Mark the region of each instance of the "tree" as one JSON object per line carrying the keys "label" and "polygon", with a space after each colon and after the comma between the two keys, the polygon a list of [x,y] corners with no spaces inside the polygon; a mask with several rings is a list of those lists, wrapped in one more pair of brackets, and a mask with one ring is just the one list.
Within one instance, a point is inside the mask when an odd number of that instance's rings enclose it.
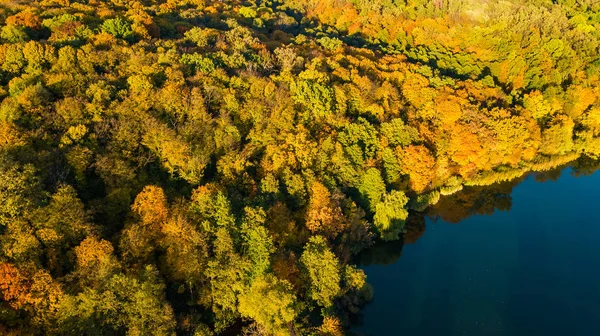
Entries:
{"label": "tree", "polygon": [[320,45],[327,49],[331,51],[335,51],[341,47],[343,46],[343,42],[340,40],[336,38],[331,38],[326,36],[317,40]]}
{"label": "tree", "polygon": [[168,213],[168,205],[164,192],[160,187],[154,186],[146,186],[137,196],[131,208],[139,220],[128,225],[123,231],[120,243],[123,250],[124,255],[131,257],[135,260],[140,261],[148,260],[151,256],[156,247],[155,245],[161,234],[161,227],[167,219]]}
{"label": "tree", "polygon": [[13,308],[18,309],[22,308],[27,305],[30,304],[33,299],[30,294],[30,280],[17,268],[11,264],[2,262],[4,263],[0,263],[0,293],[4,301],[9,303]]}
{"label": "tree", "polygon": [[236,318],[239,318],[238,303],[238,296],[243,290],[245,285],[244,281],[250,269],[250,264],[248,260],[240,256],[235,250],[234,242],[226,229],[222,227],[216,230],[213,245],[214,258],[209,261],[205,274],[209,279],[211,288],[210,297],[211,302],[206,303],[211,307],[216,319],[215,324],[215,328],[217,332],[222,331],[234,322]]}
{"label": "tree", "polygon": [[305,269],[308,280],[308,296],[319,305],[327,308],[333,305],[333,301],[340,293],[340,282],[341,278],[338,260],[328,247],[325,239],[321,236],[312,236],[306,245],[300,259],[300,261]]}
{"label": "tree", "polygon": [[2,67],[1,65],[2,70],[6,71],[12,74],[17,74],[24,68],[26,64],[26,60],[23,54],[23,48],[22,44],[7,44],[2,47],[2,56],[3,62]]}
{"label": "tree", "polygon": [[381,238],[386,241],[398,239],[398,236],[404,227],[404,221],[407,217],[408,213],[404,206],[408,203],[408,199],[403,192],[395,190],[384,196],[382,202],[378,203],[375,208],[374,222],[375,226],[379,232]]}
{"label": "tree", "polygon": [[142,224],[147,225],[152,225],[156,226],[159,225],[166,220],[168,213],[168,207],[166,197],[163,190],[159,187],[155,186],[146,186],[137,196],[132,206],[132,210],[139,216]]}
{"label": "tree", "polygon": [[292,83],[291,88],[296,102],[304,105],[307,110],[304,114],[304,119],[309,120],[315,119],[319,120],[327,116],[333,112],[334,94],[330,87],[326,85],[327,77],[325,74],[319,73],[313,70],[308,70],[299,75],[299,80]]}
{"label": "tree", "polygon": [[365,173],[362,178],[358,189],[366,201],[369,209],[374,211],[376,207],[381,201],[386,191],[385,183],[384,182],[379,171],[375,168],[369,168]]}
{"label": "tree", "polygon": [[349,123],[344,126],[344,131],[339,134],[339,141],[344,147],[344,152],[353,164],[362,168],[366,165],[365,161],[374,159],[380,145],[378,137],[378,133],[374,126],[370,124],[365,118],[359,118],[356,123]]}
{"label": "tree", "polygon": [[26,9],[13,15],[6,18],[6,25],[12,25],[26,27],[32,29],[41,29],[42,21],[33,8],[26,8]]}
{"label": "tree", "polygon": [[253,262],[252,273],[252,278],[265,274],[271,266],[271,255],[275,250],[272,238],[267,228],[263,226],[266,220],[266,213],[261,209],[246,208],[244,221],[241,228],[244,245],[245,255]]}
{"label": "tree", "polygon": [[29,37],[25,31],[25,29],[20,26],[8,25],[2,28],[0,32],[0,37],[4,40],[10,43],[16,43],[23,42],[27,41]]}
{"label": "tree", "polygon": [[49,68],[49,63],[55,59],[54,52],[55,52],[54,47],[42,44],[36,41],[29,41],[24,45],[23,50],[23,55],[27,62],[27,66],[25,70],[28,74],[35,75],[40,75],[43,71],[45,69]]}
{"label": "tree", "polygon": [[435,163],[435,160],[426,147],[421,145],[417,146],[412,145],[399,150],[397,152],[402,165],[403,172],[409,175],[410,181],[410,188],[419,193],[429,187],[435,173],[434,167]]}
{"label": "tree", "polygon": [[138,335],[174,335],[175,322],[171,306],[166,302],[164,291],[165,288],[159,277],[158,271],[151,266],[147,266],[144,270],[140,280],[122,275],[113,277],[107,287],[114,291],[117,297],[121,297],[121,308],[124,313],[124,319],[123,324],[128,330],[127,334]]}
{"label": "tree", "polygon": [[158,156],[166,170],[170,173],[177,174],[182,178],[193,184],[197,184],[201,178],[205,167],[209,158],[209,154],[201,144],[194,145],[187,142],[173,130],[169,128],[165,125],[156,121],[151,120],[147,122],[146,130],[141,143]]}
{"label": "tree", "polygon": [[190,210],[194,215],[198,216],[198,220],[203,222],[204,229],[208,232],[213,233],[219,228],[231,229],[235,225],[236,219],[232,214],[232,210],[230,201],[222,191],[217,189],[215,185],[208,184],[197,188],[193,192],[192,197],[192,201],[190,205]]}
{"label": "tree", "polygon": [[117,18],[105,20],[102,26],[102,31],[103,31],[121,39],[130,40],[134,37],[133,31],[131,27],[131,23],[125,19],[120,17]]}
{"label": "tree", "polygon": [[331,316],[325,316],[322,323],[318,329],[318,335],[329,336],[343,336],[343,328],[340,321],[337,317]]}
{"label": "tree", "polygon": [[341,209],[331,198],[330,192],[325,186],[318,182],[314,182],[310,191],[310,198],[306,215],[306,227],[312,232],[318,234],[324,234],[329,237],[333,238],[339,234],[342,230],[344,225],[344,218]]}
{"label": "tree", "polygon": [[153,266],[146,266],[140,273],[138,277],[122,274],[116,274],[109,279],[105,286],[95,289],[88,289],[76,295],[65,298],[60,306],[58,320],[58,326],[63,333],[74,333],[95,334],[107,331],[118,332],[124,332],[128,335],[175,335],[175,322],[172,307],[165,301],[164,286],[159,277],[158,272]]}
{"label": "tree", "polygon": [[408,145],[417,140],[419,136],[418,132],[415,128],[405,125],[403,120],[400,118],[394,118],[390,122],[382,123],[381,128],[381,134],[386,137],[388,144],[393,147],[400,146],[404,147]]}
{"label": "tree", "polygon": [[293,322],[297,314],[295,306],[296,300],[291,284],[285,280],[281,280],[271,274],[268,274],[254,279],[250,285],[238,296],[239,304],[238,309],[242,316],[252,319],[264,327],[269,334],[278,335],[289,335],[289,324]]}
{"label": "tree", "polygon": [[53,332],[56,327],[55,323],[61,302],[64,298],[64,293],[61,287],[48,273],[43,270],[37,269],[30,267],[26,269],[20,269],[11,264],[5,263],[0,263],[0,293],[13,309],[21,309],[32,315],[31,322],[35,328],[49,332]]}
{"label": "tree", "polygon": [[188,285],[191,295],[198,292],[195,288],[200,287],[206,279],[204,272],[207,266],[209,248],[206,234],[200,230],[192,223],[183,210],[177,209],[176,213],[171,216],[161,227],[161,232],[162,236],[158,242],[159,246],[165,251],[164,260],[164,265],[169,273],[169,280],[180,281]]}
{"label": "tree", "polygon": [[571,118],[565,115],[556,115],[550,122],[547,128],[542,131],[542,142],[539,151],[542,153],[552,155],[561,155],[570,152],[573,148],[574,144],[573,139],[573,132],[575,124]]}
{"label": "tree", "polygon": [[40,205],[41,199],[43,196],[39,184],[39,179],[36,174],[35,168],[31,165],[21,165],[14,161],[4,152],[0,150],[0,198],[4,201],[0,203],[0,225],[5,226],[11,221],[25,215],[35,207]]}
{"label": "tree", "polygon": [[114,249],[111,243],[105,240],[99,239],[94,236],[89,236],[80,243],[74,250],[76,257],[76,267],[75,272],[76,276],[80,282],[80,287],[86,287],[97,288],[106,283],[109,279],[121,266],[114,253]]}
{"label": "tree", "polygon": [[32,224],[36,231],[36,236],[40,238],[44,245],[57,252],[61,250],[65,252],[69,249],[76,246],[88,235],[93,232],[94,228],[90,221],[83,202],[78,197],[76,191],[71,185],[60,185],[56,193],[51,196],[48,205],[37,210],[32,216]]}

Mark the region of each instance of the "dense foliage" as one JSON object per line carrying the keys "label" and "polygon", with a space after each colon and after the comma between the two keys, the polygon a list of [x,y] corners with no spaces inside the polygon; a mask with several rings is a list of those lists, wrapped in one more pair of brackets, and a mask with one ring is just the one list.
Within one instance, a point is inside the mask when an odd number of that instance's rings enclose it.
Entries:
{"label": "dense foliage", "polygon": [[[211,335],[225,332],[267,335],[339,335],[372,294],[364,273],[353,265],[353,258],[375,240],[397,240],[406,230],[407,217],[468,186],[481,186],[518,178],[529,171],[544,171],[582,157],[596,159],[600,154],[600,3],[594,0],[299,0],[259,1],[161,0],[2,0],[0,10],[0,333],[10,335]],[[455,200],[449,199],[439,205],[452,210]],[[446,211],[451,218],[462,215]]]}

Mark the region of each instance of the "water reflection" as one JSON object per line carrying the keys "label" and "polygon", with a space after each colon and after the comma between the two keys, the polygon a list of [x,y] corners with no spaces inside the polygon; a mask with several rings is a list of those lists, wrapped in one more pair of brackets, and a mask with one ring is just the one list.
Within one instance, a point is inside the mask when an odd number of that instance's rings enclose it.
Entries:
{"label": "water reflection", "polygon": [[439,202],[428,211],[427,215],[434,220],[440,219],[455,224],[465,219],[474,215],[491,215],[496,211],[506,211],[510,210],[512,203],[512,199],[510,195],[514,186],[520,183],[522,179],[503,183],[487,187],[467,187],[460,192],[450,196],[442,197]]}
{"label": "water reflection", "polygon": [[571,164],[558,167],[552,170],[544,172],[533,172],[518,179],[489,186],[466,187],[461,191],[449,196],[442,196],[438,203],[423,212],[411,212],[407,220],[404,233],[399,241],[385,242],[380,242],[363,252],[359,258],[360,264],[364,266],[375,265],[388,265],[393,264],[400,258],[404,244],[414,244],[426,231],[426,218],[435,223],[441,220],[453,224],[457,224],[466,219],[476,215],[492,215],[498,211],[510,211],[512,204],[511,194],[514,188],[530,176],[538,183],[557,181],[568,167],[573,175],[578,177],[591,174],[600,168],[600,161],[583,158]]}
{"label": "water reflection", "polygon": [[587,176],[591,175],[600,169],[600,160],[594,160],[590,158],[582,158],[575,162],[575,163],[572,167],[573,170],[572,173],[575,177]]}
{"label": "water reflection", "polygon": [[377,265],[387,265],[395,263],[401,255],[404,244],[413,244],[424,234],[426,225],[424,213],[413,212],[408,216],[406,223],[406,231],[398,241],[380,242],[371,247],[360,255],[360,264],[366,266],[374,264]]}
{"label": "water reflection", "polygon": [[597,161],[579,160],[566,169],[562,167],[548,172],[531,174],[518,180],[486,187],[471,187],[451,196],[442,197],[439,203],[424,212],[410,214],[403,239],[397,242],[380,243],[364,253],[360,261],[374,289],[374,298],[356,321],[356,334],[369,335],[391,334],[426,335],[553,335],[557,334],[600,335],[600,324],[595,322],[600,311],[600,245],[596,242],[600,232],[595,203],[600,193],[600,174],[578,179],[574,177],[590,175],[600,167]]}

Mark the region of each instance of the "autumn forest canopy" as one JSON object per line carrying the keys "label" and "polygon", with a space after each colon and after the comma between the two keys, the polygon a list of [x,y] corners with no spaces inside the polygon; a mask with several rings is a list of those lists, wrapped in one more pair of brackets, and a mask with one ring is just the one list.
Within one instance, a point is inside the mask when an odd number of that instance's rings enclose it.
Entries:
{"label": "autumn forest canopy", "polygon": [[515,179],[531,171],[544,171],[578,159],[595,160],[600,156],[600,2],[593,0],[295,0],[264,1],[151,0],[0,0],[0,334],[7,335],[294,335],[341,335],[349,329],[351,319],[373,295],[363,271],[356,267],[356,255],[375,242],[400,240],[411,217],[466,186],[480,187]]}

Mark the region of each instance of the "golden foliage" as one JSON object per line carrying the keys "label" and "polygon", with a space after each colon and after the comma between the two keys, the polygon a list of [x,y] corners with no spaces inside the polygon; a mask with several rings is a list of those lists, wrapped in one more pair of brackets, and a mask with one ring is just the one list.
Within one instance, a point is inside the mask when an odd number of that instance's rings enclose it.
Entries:
{"label": "golden foliage", "polygon": [[0,150],[9,149],[9,148],[19,146],[24,144],[24,142],[21,137],[21,136],[13,123],[2,121],[0,121]]}
{"label": "golden foliage", "polygon": [[318,334],[324,336],[343,336],[343,331],[341,323],[337,317],[325,316],[321,325],[318,329]]}
{"label": "golden foliage", "polygon": [[336,236],[343,229],[344,219],[341,209],[335,203],[331,198],[331,195],[328,189],[322,184],[318,182],[314,182],[310,191],[310,197],[306,217],[306,226],[312,233],[323,233],[332,238]]}
{"label": "golden foliage", "polygon": [[114,249],[111,243],[105,240],[100,240],[95,237],[91,236],[82,241],[80,245],[74,248],[78,267],[86,268],[98,266],[104,263],[106,263],[114,251]]}
{"label": "golden foliage", "polygon": [[146,186],[137,196],[132,206],[132,210],[139,215],[141,220],[144,225],[150,225],[163,223],[167,219],[168,209],[166,197],[162,188],[155,186]]}
{"label": "golden foliage", "polygon": [[404,148],[397,147],[397,154],[399,157],[402,167],[403,172],[409,175],[411,189],[419,193],[426,189],[431,183],[435,173],[434,167],[435,163],[435,160],[428,149],[422,145],[417,146],[411,145]]}

